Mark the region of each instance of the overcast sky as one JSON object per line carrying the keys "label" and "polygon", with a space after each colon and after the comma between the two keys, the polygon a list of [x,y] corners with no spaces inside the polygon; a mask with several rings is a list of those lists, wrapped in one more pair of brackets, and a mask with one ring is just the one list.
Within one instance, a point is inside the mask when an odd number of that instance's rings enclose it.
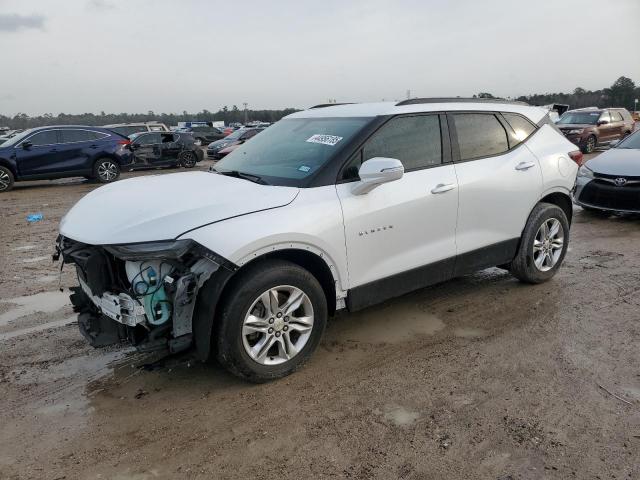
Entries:
{"label": "overcast sky", "polygon": [[577,85],[591,90],[606,87],[622,74],[640,84],[640,55],[638,51],[640,0],[315,0],[208,1],[204,0],[0,0],[0,113],[11,115],[21,111],[30,114],[100,112],[171,112],[211,110],[246,102],[253,108],[305,107],[332,99],[339,101],[370,101],[402,99],[410,88],[412,96],[468,96],[481,91],[503,96],[573,90]]}

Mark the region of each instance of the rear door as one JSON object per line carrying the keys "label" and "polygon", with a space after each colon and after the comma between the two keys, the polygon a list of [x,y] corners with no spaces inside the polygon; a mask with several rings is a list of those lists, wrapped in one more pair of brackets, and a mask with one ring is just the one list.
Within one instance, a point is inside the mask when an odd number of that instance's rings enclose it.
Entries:
{"label": "rear door", "polygon": [[42,175],[48,175],[56,173],[60,170],[59,142],[58,130],[52,129],[37,132],[24,140],[15,147],[15,152],[18,170],[21,176]]}
{"label": "rear door", "polygon": [[[450,161],[449,136],[444,146],[440,128],[446,117],[436,114],[393,117],[370,137],[345,167],[337,191],[343,209],[350,288],[356,287],[407,273],[393,285],[388,283],[385,288],[398,288],[397,294],[451,277],[455,252],[455,230],[458,205],[457,182],[453,165]],[[382,185],[363,195],[355,195],[352,190],[358,178],[357,173],[362,162],[374,157],[396,158],[404,164],[405,172],[401,179]],[[381,298],[389,297],[380,292]],[[414,272],[416,276],[411,278],[410,272]]]}
{"label": "rear door", "polygon": [[160,150],[161,148],[161,156],[159,162],[172,164],[173,163],[177,163],[179,154],[180,154],[182,148],[179,142],[179,135],[171,133],[160,133],[161,139]]}
{"label": "rear door", "polygon": [[[448,123],[451,131],[454,163],[459,185],[459,205],[456,235],[458,257],[456,263],[456,274],[466,273],[489,265],[503,263],[515,250],[529,214],[539,198],[542,187],[542,173],[537,159],[521,142],[536,128],[523,117],[512,114],[514,127],[507,124],[501,114],[489,112],[457,112],[448,114]],[[522,123],[516,126],[516,119]]]}
{"label": "rear door", "polygon": [[615,110],[610,110],[611,123],[611,127],[612,138],[609,140],[614,140],[622,138],[624,131],[624,120],[620,112]]}
{"label": "rear door", "polygon": [[69,172],[78,171],[91,171],[93,166],[92,162],[100,147],[99,142],[100,138],[106,138],[107,135],[85,129],[62,129],[59,132],[61,142],[58,149],[60,157],[60,166]]}
{"label": "rear door", "polygon": [[[611,116],[608,110],[604,110],[601,114],[598,120],[599,126],[598,128],[599,132],[599,142],[608,142],[617,137],[615,133],[616,128],[612,121]],[[607,123],[600,124],[600,122],[605,122]]]}

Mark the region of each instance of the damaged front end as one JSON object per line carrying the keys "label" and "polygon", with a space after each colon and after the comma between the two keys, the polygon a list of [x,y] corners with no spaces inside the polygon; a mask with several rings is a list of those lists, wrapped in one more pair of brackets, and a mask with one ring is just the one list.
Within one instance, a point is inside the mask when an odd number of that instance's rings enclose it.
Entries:
{"label": "damaged front end", "polygon": [[168,350],[173,353],[187,349],[193,345],[194,326],[193,321],[198,293],[206,281],[216,272],[224,270],[228,273],[233,272],[237,267],[192,240],[177,240],[119,245],[96,246],[84,244],[59,235],[54,260],[62,256],[64,263],[75,264],[79,286],[71,288],[71,300],[78,317],[80,331],[93,347],[101,347],[127,340],[141,351]]}

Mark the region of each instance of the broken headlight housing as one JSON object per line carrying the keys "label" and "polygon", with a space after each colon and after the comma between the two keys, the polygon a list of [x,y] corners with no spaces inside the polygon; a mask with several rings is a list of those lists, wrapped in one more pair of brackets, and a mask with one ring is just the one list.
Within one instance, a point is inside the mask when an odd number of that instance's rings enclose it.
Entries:
{"label": "broken headlight housing", "polygon": [[177,259],[181,257],[186,253],[194,246],[194,242],[188,238],[183,240],[169,240],[149,242],[115,245],[105,246],[104,248],[118,258],[125,260],[148,259]]}

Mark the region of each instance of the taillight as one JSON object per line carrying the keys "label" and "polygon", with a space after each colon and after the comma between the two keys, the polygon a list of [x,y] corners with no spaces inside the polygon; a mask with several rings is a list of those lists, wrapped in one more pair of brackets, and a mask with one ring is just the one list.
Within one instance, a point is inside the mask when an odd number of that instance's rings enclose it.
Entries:
{"label": "taillight", "polygon": [[119,140],[118,143],[120,145],[129,145],[131,144],[131,140],[130,140],[122,139],[124,140]]}
{"label": "taillight", "polygon": [[583,153],[579,150],[577,150],[568,153],[569,157],[575,162],[576,162],[578,166],[582,166],[584,157]]}

